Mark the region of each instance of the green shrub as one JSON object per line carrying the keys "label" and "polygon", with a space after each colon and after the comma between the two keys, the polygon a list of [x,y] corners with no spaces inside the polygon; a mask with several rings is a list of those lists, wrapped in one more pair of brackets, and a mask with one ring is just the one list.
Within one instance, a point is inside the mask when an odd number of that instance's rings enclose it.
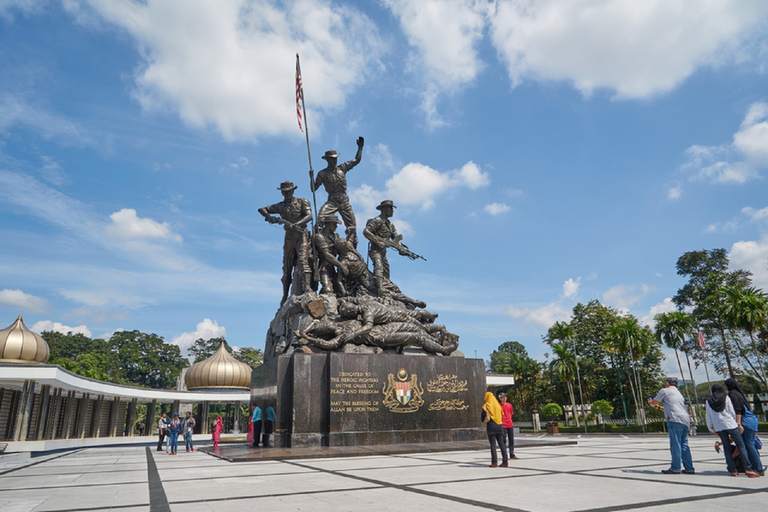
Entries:
{"label": "green shrub", "polygon": [[541,413],[544,418],[553,421],[559,418],[563,413],[561,406],[555,403],[549,403],[544,405],[541,409]]}

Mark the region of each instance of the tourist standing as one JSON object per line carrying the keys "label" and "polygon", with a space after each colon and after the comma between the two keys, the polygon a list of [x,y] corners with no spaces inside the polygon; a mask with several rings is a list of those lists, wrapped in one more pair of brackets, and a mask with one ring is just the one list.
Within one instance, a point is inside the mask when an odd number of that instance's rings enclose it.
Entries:
{"label": "tourist standing", "polygon": [[218,447],[219,445],[221,433],[223,430],[223,421],[221,416],[217,416],[217,417],[214,421],[212,428],[212,439],[214,448]]}
{"label": "tourist standing", "polygon": [[271,406],[267,406],[264,412],[264,433],[262,439],[262,447],[269,447],[269,443],[270,437],[274,429],[274,422],[276,418],[275,410]]}
{"label": "tourist standing", "polygon": [[752,469],[757,472],[760,476],[764,476],[764,471],[760,456],[755,444],[755,438],[758,427],[758,421],[756,416],[752,412],[749,407],[749,403],[743,393],[737,381],[732,378],[728,378],[724,383],[729,392],[729,397],[732,403],[736,417],[736,421],[740,431]]}
{"label": "tourist standing", "polygon": [[[168,432],[169,422],[164,412],[162,412],[158,424],[159,438],[157,447],[157,451],[162,451],[163,442]],[[166,443],[166,452],[168,451],[168,447]]]}
{"label": "tourist standing", "polygon": [[722,385],[716,384],[711,387],[712,394],[707,401],[706,421],[709,431],[714,435],[719,435],[722,442],[728,471],[733,476],[739,476],[733,457],[733,453],[729,438],[730,437],[741,455],[741,459],[746,475],[752,478],[760,476],[753,469],[736,420],[736,415],[731,401]]}
{"label": "tourist standing", "polygon": [[253,442],[252,447],[257,448],[259,445],[259,439],[261,435],[262,419],[262,412],[258,405],[254,404],[251,419],[253,427]]}
{"label": "tourist standing", "polygon": [[484,398],[485,403],[483,407],[483,412],[482,419],[486,424],[491,453],[491,464],[489,467],[498,467],[498,461],[496,449],[496,444],[498,444],[502,454],[502,467],[508,467],[508,461],[502,425],[502,410],[498,401],[491,392],[486,392]]}
{"label": "tourist standing", "polygon": [[[671,457],[671,465],[669,469],[660,471],[665,474],[694,474],[695,470],[693,466],[691,453],[688,443],[688,435],[690,423],[690,416],[686,409],[684,398],[677,388],[679,379],[671,376],[666,379],[665,387],[660,390],[656,397],[649,398],[648,402],[651,406],[663,411],[667,420]],[[683,467],[681,472],[681,462]]]}
{"label": "tourist standing", "polygon": [[194,452],[192,436],[194,432],[194,428],[196,424],[196,420],[192,416],[190,411],[187,411],[185,419],[183,421],[183,428],[186,451],[188,454],[190,451]]}
{"label": "tourist standing", "polygon": [[183,432],[183,428],[182,423],[179,418],[179,413],[174,411],[173,415],[173,419],[170,423],[168,429],[170,455],[176,455],[178,446],[178,439],[179,435]]}
{"label": "tourist standing", "polygon": [[513,406],[508,401],[507,393],[501,392],[499,395],[499,400],[502,411],[502,426],[504,433],[506,443],[507,441],[509,452],[509,460],[519,459],[514,452],[514,429],[512,417],[514,414]]}

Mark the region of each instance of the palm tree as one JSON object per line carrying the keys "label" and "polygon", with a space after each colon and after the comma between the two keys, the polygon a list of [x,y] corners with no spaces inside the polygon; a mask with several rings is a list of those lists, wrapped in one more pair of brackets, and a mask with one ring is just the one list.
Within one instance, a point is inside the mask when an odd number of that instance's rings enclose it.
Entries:
{"label": "palm tree", "polygon": [[[725,314],[730,327],[738,329],[743,329],[748,332],[758,364],[758,377],[762,378],[764,385],[768,386],[768,382],[756,343],[754,335],[754,331],[766,328],[768,309],[768,298],[762,291],[753,287],[743,288],[734,285],[730,285],[722,288],[724,294]],[[768,341],[766,346],[768,350]]]}
{"label": "palm tree", "polygon": [[610,328],[608,335],[620,354],[629,358],[631,368],[630,385],[636,405],[637,417],[644,425],[644,411],[642,397],[642,384],[637,371],[637,360],[642,358],[647,354],[649,346],[647,338],[637,319],[632,316],[618,318]]}
{"label": "palm tree", "polygon": [[[690,316],[681,311],[657,314],[654,318],[656,322],[655,331],[656,339],[668,347],[674,350],[676,357],[681,377],[684,378],[684,374],[679,356],[679,350],[684,349],[685,337],[691,332],[693,321]],[[687,386],[684,386],[684,390],[688,403],[692,403],[690,397]],[[694,407],[694,421],[698,423]]]}
{"label": "palm tree", "polygon": [[600,341],[601,345],[608,355],[612,366],[617,372],[621,399],[626,425],[629,425],[623,383],[621,377],[620,365],[616,361],[615,357],[618,353],[618,348],[613,337],[608,334]]}
{"label": "palm tree", "polygon": [[[579,365],[578,362],[578,356],[576,343],[573,339],[573,327],[567,323],[558,321],[550,328],[550,333],[553,338],[561,341],[562,342],[570,341],[573,349],[574,359],[579,390],[580,402],[583,409],[584,407],[584,401],[581,378]],[[585,430],[586,428],[586,420],[585,422]]]}
{"label": "palm tree", "polygon": [[567,346],[563,343],[552,345],[553,354],[556,358],[552,361],[551,366],[557,373],[561,382],[566,382],[577,427],[581,425],[578,418],[574,393],[572,383],[573,376],[575,372],[575,357],[573,353],[569,351]]}

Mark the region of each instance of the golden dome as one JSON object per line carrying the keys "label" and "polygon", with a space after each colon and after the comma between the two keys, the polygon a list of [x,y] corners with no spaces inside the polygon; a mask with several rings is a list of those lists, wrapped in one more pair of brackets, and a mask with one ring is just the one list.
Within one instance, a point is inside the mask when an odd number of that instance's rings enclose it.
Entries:
{"label": "golden dome", "polygon": [[245,389],[250,390],[252,369],[248,365],[237,360],[232,355],[231,357],[223,342],[215,353],[210,357],[191,366],[185,376],[186,387],[190,390],[224,390],[228,389],[235,390]]}
{"label": "golden dome", "polygon": [[39,335],[29,330],[23,322],[21,314],[16,321],[6,328],[0,331],[0,363],[22,363],[43,364],[47,362],[49,358],[49,348],[45,340]]}

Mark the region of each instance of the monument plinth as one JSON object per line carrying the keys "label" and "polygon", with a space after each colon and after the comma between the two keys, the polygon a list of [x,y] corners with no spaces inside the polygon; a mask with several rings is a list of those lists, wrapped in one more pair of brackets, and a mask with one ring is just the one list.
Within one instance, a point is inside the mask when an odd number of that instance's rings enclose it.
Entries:
{"label": "monument plinth", "polygon": [[277,412],[275,445],[288,447],[317,446],[339,446],[459,441],[485,438],[485,431],[478,419],[485,387],[484,364],[482,360],[459,357],[430,357],[396,354],[356,354],[329,352],[320,354],[295,353],[278,357],[274,364],[274,386],[253,388],[268,392],[254,395],[257,402],[265,404],[273,400]]}

